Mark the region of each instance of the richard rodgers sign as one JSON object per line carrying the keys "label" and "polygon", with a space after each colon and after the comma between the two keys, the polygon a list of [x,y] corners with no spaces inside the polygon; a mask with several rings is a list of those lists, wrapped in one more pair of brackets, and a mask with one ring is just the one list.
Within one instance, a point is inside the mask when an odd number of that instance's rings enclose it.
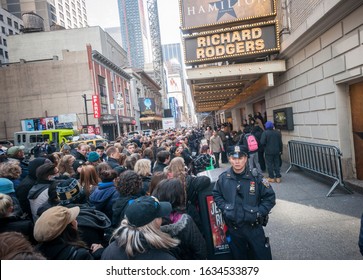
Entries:
{"label": "richard rodgers sign", "polygon": [[184,37],[185,64],[197,64],[215,61],[228,60],[245,56],[255,56],[261,53],[267,53],[278,52],[280,48],[278,37],[277,25],[276,21],[268,21],[270,22],[259,23],[240,26],[215,31],[203,32]]}

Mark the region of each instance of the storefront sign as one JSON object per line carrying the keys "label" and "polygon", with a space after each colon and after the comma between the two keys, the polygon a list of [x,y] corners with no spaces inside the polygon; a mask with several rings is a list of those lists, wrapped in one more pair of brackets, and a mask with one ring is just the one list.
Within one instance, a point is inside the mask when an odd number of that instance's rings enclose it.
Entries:
{"label": "storefront sign", "polygon": [[140,114],[143,115],[155,115],[155,102],[154,98],[139,98],[139,102]]}
{"label": "storefront sign", "polygon": [[190,30],[194,29],[205,30],[211,27],[221,25],[229,26],[232,24],[236,25],[236,23],[257,18],[276,16],[276,5],[275,0],[180,0],[180,10],[182,26],[181,30]]}
{"label": "storefront sign", "polygon": [[92,95],[92,103],[94,115],[94,118],[100,118],[100,111],[101,113],[100,103],[98,95]]}
{"label": "storefront sign", "polygon": [[203,32],[196,35],[188,36],[184,36],[185,64],[193,64],[204,63],[214,61],[220,61],[233,58],[239,58],[245,56],[255,56],[262,53],[267,53],[278,52],[280,48],[278,37],[278,29],[276,21],[269,21],[269,22],[246,25],[218,31]]}

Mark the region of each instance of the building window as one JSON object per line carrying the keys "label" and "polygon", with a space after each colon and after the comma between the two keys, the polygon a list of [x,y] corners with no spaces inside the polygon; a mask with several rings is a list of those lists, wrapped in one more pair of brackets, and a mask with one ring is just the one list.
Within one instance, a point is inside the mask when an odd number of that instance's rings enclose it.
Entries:
{"label": "building window", "polygon": [[0,56],[4,56],[4,53],[2,48],[0,48]]}
{"label": "building window", "polygon": [[7,46],[7,40],[5,39],[3,39],[3,45],[6,46]]}
{"label": "building window", "polygon": [[3,14],[2,16],[0,13],[0,21],[4,22]]}
{"label": "building window", "polygon": [[2,33],[6,35],[6,32],[5,27],[1,27]]}
{"label": "building window", "polygon": [[7,18],[7,22],[9,26],[12,26],[12,19],[11,18]]}
{"label": "building window", "polygon": [[14,34],[13,30],[9,29],[9,35],[13,35]]}
{"label": "building window", "polygon": [[19,26],[18,22],[14,22],[14,26],[16,30],[19,30]]}
{"label": "building window", "polygon": [[9,52],[5,51],[5,58],[8,59],[9,57],[8,58],[8,53]]}

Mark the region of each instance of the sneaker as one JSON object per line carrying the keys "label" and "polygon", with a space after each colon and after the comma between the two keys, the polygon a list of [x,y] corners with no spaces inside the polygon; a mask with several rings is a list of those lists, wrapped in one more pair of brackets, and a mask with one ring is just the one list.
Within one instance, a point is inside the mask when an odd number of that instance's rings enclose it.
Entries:
{"label": "sneaker", "polygon": [[281,178],[276,178],[276,182],[279,183],[281,182]]}
{"label": "sneaker", "polygon": [[268,182],[273,183],[275,182],[275,179],[273,178],[268,178],[268,180],[267,178]]}

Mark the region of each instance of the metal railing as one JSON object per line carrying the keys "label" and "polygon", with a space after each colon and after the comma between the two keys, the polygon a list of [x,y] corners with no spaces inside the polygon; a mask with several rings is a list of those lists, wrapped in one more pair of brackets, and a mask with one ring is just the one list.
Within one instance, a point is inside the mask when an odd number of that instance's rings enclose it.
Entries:
{"label": "metal railing", "polygon": [[326,196],[329,197],[338,185],[345,189],[348,193],[354,193],[347,187],[343,181],[343,177],[341,164],[341,160],[342,154],[339,149],[335,146],[304,142],[292,140],[288,142],[288,147],[290,162],[290,166],[286,172],[287,174],[293,166],[295,166],[306,169],[313,172],[323,175],[336,180]]}

